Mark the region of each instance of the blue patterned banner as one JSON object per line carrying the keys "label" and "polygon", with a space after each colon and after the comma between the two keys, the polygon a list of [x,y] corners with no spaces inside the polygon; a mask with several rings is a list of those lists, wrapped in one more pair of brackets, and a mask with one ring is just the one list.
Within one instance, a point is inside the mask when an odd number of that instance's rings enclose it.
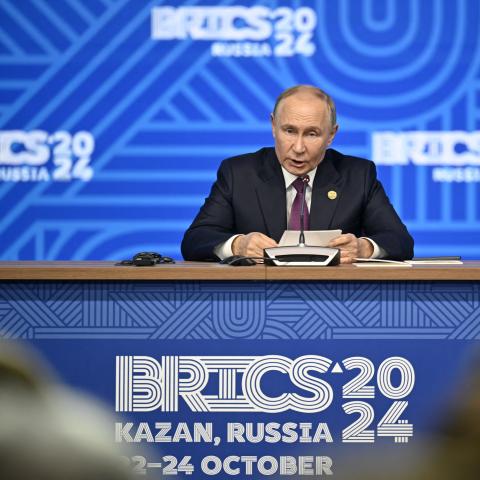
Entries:
{"label": "blue patterned banner", "polygon": [[[348,477],[349,465],[356,464],[351,455],[360,455],[375,474],[383,476],[391,467],[383,464],[385,451],[402,460],[413,449],[428,459],[428,450],[422,451],[422,440],[427,437],[429,447],[437,442],[438,428],[450,422],[449,402],[463,391],[461,384],[480,336],[480,290],[478,282],[82,282],[1,282],[0,287],[0,330],[6,338],[23,338],[41,351],[69,384],[103,398],[110,410],[122,415],[111,426],[111,439],[119,445],[142,447],[142,453],[132,457],[132,465],[141,475],[174,474],[181,478],[282,478],[286,475]],[[459,413],[477,418],[476,412]]]}
{"label": "blue patterned banner", "polygon": [[278,282],[265,283],[255,282],[182,282],[168,283],[150,282],[128,283],[91,282],[83,283],[68,282],[3,283],[0,289],[0,331],[8,337],[34,339],[117,339],[146,340],[159,339],[192,340],[394,340],[480,340],[480,284],[472,282],[298,282],[294,283]]}

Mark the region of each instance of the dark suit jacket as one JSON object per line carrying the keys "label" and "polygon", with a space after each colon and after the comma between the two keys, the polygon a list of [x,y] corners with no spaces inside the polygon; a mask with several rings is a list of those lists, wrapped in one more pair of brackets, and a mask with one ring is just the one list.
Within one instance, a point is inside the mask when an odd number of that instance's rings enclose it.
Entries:
{"label": "dark suit jacket", "polygon": [[[184,236],[182,243],[182,254],[186,260],[215,260],[214,248],[235,234],[244,234],[260,231],[278,242],[287,226],[285,183],[280,164],[273,148],[263,148],[254,153],[242,155],[224,160],[219,169],[217,178],[205,203]],[[345,233],[369,237],[387,252],[389,259],[405,259],[413,257],[413,240],[395,211],[377,177],[374,163],[363,159],[344,155],[332,149],[328,149],[323,160],[319,165],[314,179],[310,212],[310,230],[340,229]],[[328,199],[328,191],[335,191],[337,196],[335,200]]]}

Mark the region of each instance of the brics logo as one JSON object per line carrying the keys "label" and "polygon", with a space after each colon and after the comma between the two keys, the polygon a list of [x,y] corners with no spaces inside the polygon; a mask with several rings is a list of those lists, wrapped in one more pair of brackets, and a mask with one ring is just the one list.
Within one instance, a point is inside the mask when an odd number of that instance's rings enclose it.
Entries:
{"label": "brics logo", "polygon": [[[313,355],[304,356],[294,359],[276,355],[248,357],[239,356],[205,357],[183,356],[162,356],[160,361],[146,356],[116,356],[116,412],[134,412],[147,411],[178,412],[181,398],[192,412],[264,412],[275,413],[291,410],[306,413],[314,413],[322,411],[329,407],[333,399],[333,391],[328,382],[312,374],[324,374],[329,371],[332,361],[324,357]],[[271,372],[287,374],[291,382],[300,392],[285,393],[271,397],[265,392],[264,378]]]}
{"label": "brics logo", "polygon": [[378,165],[384,165],[393,166],[397,165],[406,166],[410,164],[417,166],[432,167],[432,181],[437,182],[454,182],[461,183],[480,182],[480,131],[466,132],[468,131],[416,131],[396,132],[392,131],[372,132],[372,160]]}
{"label": "brics logo", "polygon": [[95,146],[95,142],[91,133],[86,131],[80,131],[74,134],[66,131],[57,131],[51,134],[46,131],[40,130],[25,131],[21,130],[0,130],[0,181],[7,182],[45,182],[49,181],[62,182],[68,182],[73,180],[90,181],[94,173],[90,164]]}
{"label": "brics logo", "polygon": [[317,48],[313,42],[314,30],[317,24],[317,16],[315,11],[308,7],[293,8],[281,7],[273,9],[259,5],[251,7],[237,6],[197,6],[176,8],[171,6],[156,7],[151,10],[151,39],[156,40],[182,40],[190,38],[195,41],[211,41],[211,55],[215,57],[290,57],[295,55],[312,56]]}

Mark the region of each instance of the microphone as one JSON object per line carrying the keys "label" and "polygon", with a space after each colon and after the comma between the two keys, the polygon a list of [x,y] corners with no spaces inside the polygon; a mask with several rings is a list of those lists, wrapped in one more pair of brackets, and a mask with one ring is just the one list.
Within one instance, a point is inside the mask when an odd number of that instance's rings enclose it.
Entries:
{"label": "microphone", "polygon": [[300,217],[300,227],[299,242],[298,246],[301,247],[305,247],[304,223],[304,215],[306,200],[305,195],[307,186],[310,180],[309,176],[305,175],[302,179],[303,183],[303,190],[302,195],[303,201],[301,206]]}

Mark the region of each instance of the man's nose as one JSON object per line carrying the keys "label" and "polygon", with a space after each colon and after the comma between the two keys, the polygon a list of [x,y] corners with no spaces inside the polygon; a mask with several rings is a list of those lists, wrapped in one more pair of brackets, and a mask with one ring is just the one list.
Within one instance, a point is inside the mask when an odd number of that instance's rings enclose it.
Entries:
{"label": "man's nose", "polygon": [[295,153],[300,154],[301,154],[305,152],[305,146],[302,135],[298,135],[295,140],[293,147]]}

